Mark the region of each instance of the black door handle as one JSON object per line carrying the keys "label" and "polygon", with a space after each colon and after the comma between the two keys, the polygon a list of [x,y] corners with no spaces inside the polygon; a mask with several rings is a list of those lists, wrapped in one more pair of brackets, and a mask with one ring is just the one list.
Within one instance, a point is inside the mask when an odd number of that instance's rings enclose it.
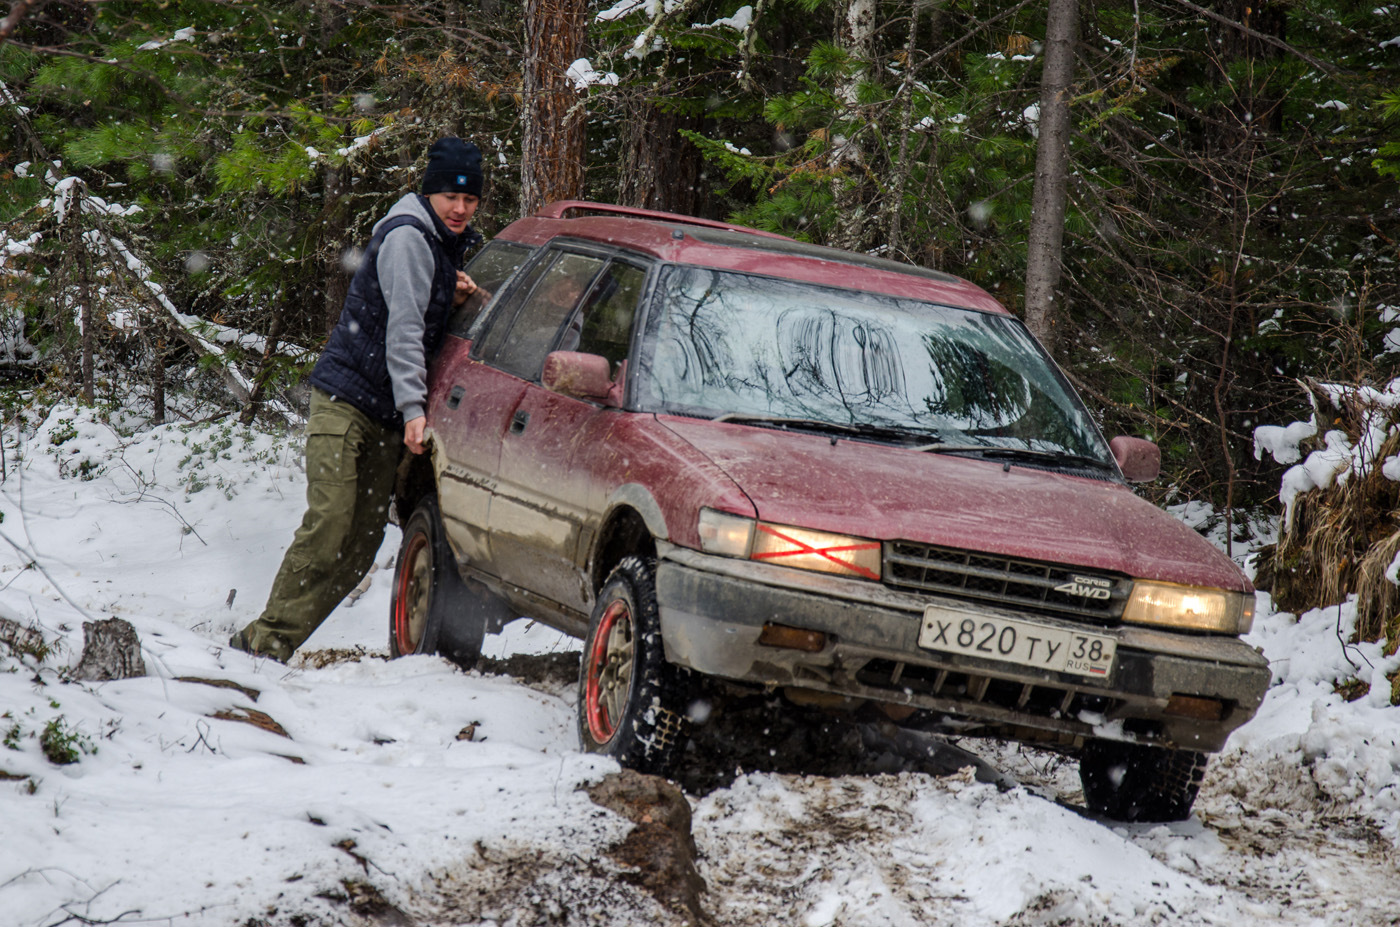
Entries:
{"label": "black door handle", "polygon": [[465,392],[465,388],[460,385],[455,385],[450,392],[449,398],[446,404],[449,409],[457,409]]}
{"label": "black door handle", "polygon": [[530,417],[530,413],[524,410],[515,412],[509,430],[511,434],[518,434],[523,433]]}

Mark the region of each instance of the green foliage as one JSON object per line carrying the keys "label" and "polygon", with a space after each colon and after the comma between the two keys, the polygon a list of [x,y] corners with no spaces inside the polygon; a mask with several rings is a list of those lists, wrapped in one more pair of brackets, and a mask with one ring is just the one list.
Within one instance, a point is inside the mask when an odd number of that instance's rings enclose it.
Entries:
{"label": "green foliage", "polygon": [[88,736],[71,727],[64,716],[60,714],[53,717],[45,724],[39,736],[40,747],[47,759],[55,765],[70,765],[76,763],[86,754],[95,754],[98,748]]}
{"label": "green foliage", "polygon": [[[1378,172],[1384,176],[1400,179],[1400,141],[1387,141],[1380,146],[1377,152],[1378,156],[1372,163]],[[1395,91],[1381,97],[1379,101],[1384,117],[1388,120],[1400,119],[1400,91]]]}
{"label": "green foliage", "polygon": [[49,444],[59,446],[77,437],[78,432],[72,419],[65,418],[57,420],[56,427],[50,431]]}
{"label": "green foliage", "polygon": [[[926,69],[905,83],[900,49],[891,45],[881,55],[898,67],[881,69],[824,39],[811,45],[799,83],[790,92],[768,96],[762,109],[765,120],[792,144],[743,155],[739,143],[693,139],[731,183],[741,183],[754,192],[752,204],[734,211],[734,220],[807,239],[827,241],[845,221],[834,190],[842,186],[868,187],[886,228],[877,230],[870,242],[881,241],[896,254],[936,254],[941,265],[988,284],[1020,276],[1024,261],[1025,230],[1029,221],[1034,139],[1019,113],[1036,98],[1034,86],[1007,91],[1023,83],[1027,64],[1006,59],[987,48],[959,59],[957,70]],[[836,161],[836,138],[849,138],[861,151],[860,163]],[[887,230],[897,220],[902,233],[893,241]],[[853,90],[852,104],[843,103],[842,93]]]}
{"label": "green foliage", "polygon": [[808,77],[816,83],[847,79],[863,71],[864,63],[855,58],[850,52],[829,41],[822,41],[815,44],[806,60]]}
{"label": "green foliage", "polygon": [[[1400,304],[1393,262],[1400,235],[1400,90],[1395,11],[1354,0],[1302,0],[1251,7],[1250,29],[1286,43],[1266,43],[1175,3],[1113,1],[1083,8],[1071,113],[1070,186],[1062,259],[1060,359],[1112,433],[1149,434],[1161,443],[1178,484],[1195,493],[1271,499],[1278,477],[1251,458],[1252,425],[1291,419],[1295,377],[1382,379],[1396,370],[1377,307]],[[108,202],[145,211],[103,220],[137,248],[175,303],[190,314],[242,329],[316,348],[344,286],[340,258],[414,179],[427,143],[446,132],[471,136],[486,149],[492,191],[477,223],[489,233],[514,217],[520,137],[520,0],[481,5],[432,0],[410,8],[335,0],[111,2],[84,5],[61,26],[27,23],[0,51],[0,77],[30,114],[12,119],[9,164],[37,160],[28,132]],[[1019,311],[1031,215],[1046,8],[1007,2],[881,0],[866,55],[840,46],[834,27],[846,4],[821,0],[704,0],[639,7],[612,21],[589,16],[586,56],[620,83],[589,90],[588,195],[607,200],[629,187],[627,142],[703,162],[683,183],[697,185],[694,210],[821,243],[859,241],[859,247],[968,277]],[[72,263],[52,235],[7,265],[30,275],[7,286],[7,303],[23,307],[26,338],[53,359],[54,382],[72,382],[77,334],[69,292],[53,285]],[[40,180],[0,170],[0,218],[19,240],[45,221]],[[190,490],[217,484],[208,450],[190,461]],[[303,370],[282,358],[268,365],[275,385],[293,382]],[[746,6],[755,18],[746,28],[698,26],[732,17]],[[168,345],[171,369],[195,366]]]}
{"label": "green foliage", "polygon": [[[1386,329],[1373,307],[1400,301],[1390,263],[1399,233],[1395,187],[1377,191],[1367,169],[1400,178],[1400,148],[1388,119],[1400,114],[1400,92],[1372,105],[1374,80],[1398,70],[1379,48],[1395,31],[1373,7],[1344,0],[1308,0],[1256,11],[1252,29],[1282,37],[1297,53],[1200,20],[1169,4],[1113,4],[1085,10],[1072,104],[1071,176],[1061,284],[1069,311],[1060,359],[1093,396],[1109,432],[1149,434],[1163,446],[1170,470],[1194,491],[1237,502],[1272,499],[1278,479],[1251,460],[1251,425],[1288,417],[1294,392],[1279,386],[1326,364],[1340,375],[1383,379],[1396,363],[1378,347]],[[1037,143],[1031,114],[1037,106],[1044,12],[950,2],[917,31],[910,58],[907,2],[882,3],[871,60],[861,60],[824,34],[801,46],[804,66],[786,86],[770,81],[761,97],[766,140],[748,122],[689,136],[722,177],[735,221],[812,240],[828,241],[847,225],[851,190],[865,203],[866,246],[969,277],[1017,310],[1025,267]],[[794,47],[784,23],[762,21],[757,48]],[[859,161],[835,158],[841,138],[859,147]]]}
{"label": "green foliage", "polygon": [[[106,2],[68,19],[68,32],[31,18],[0,51],[0,78],[28,111],[13,138],[21,145],[34,138],[106,201],[143,210],[102,220],[148,263],[167,294],[182,311],[251,332],[266,332],[280,316],[282,340],[315,348],[338,308],[332,295],[345,283],[340,254],[367,237],[370,226],[416,178],[412,166],[434,137],[448,133],[474,136],[490,154],[493,137],[508,141],[514,102],[484,75],[495,63],[467,45],[469,33],[498,55],[508,22],[476,22],[468,29],[442,27],[461,5],[440,0],[423,4],[412,13],[345,2],[174,0],[168,3]],[[48,190],[39,180],[0,173],[0,215],[43,219],[33,206]],[[72,357],[74,332],[63,311],[44,313],[40,338],[49,357]],[[73,263],[59,258],[39,265],[60,271]],[[62,56],[35,50],[62,44]]]}
{"label": "green foliage", "polygon": [[22,749],[23,729],[18,721],[14,720],[11,712],[6,711],[2,717],[10,722],[3,726],[3,737],[0,741],[7,748],[13,751],[18,751]]}
{"label": "green foliage", "polygon": [[258,447],[258,432],[231,420],[226,420],[215,425],[182,426],[180,444],[186,451],[176,465],[183,473],[183,488],[187,498],[212,486],[229,501],[233,501],[241,487],[258,467],[274,461],[281,454],[300,456],[305,436],[290,437],[278,446]]}

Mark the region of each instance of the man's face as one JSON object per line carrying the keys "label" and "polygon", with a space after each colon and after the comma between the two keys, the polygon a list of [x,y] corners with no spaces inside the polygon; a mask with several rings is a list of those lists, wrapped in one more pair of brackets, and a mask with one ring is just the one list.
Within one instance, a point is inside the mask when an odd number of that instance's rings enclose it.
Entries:
{"label": "man's face", "polygon": [[479,197],[470,194],[455,192],[439,192],[430,194],[427,198],[436,215],[453,234],[461,234],[470,222],[479,204]]}

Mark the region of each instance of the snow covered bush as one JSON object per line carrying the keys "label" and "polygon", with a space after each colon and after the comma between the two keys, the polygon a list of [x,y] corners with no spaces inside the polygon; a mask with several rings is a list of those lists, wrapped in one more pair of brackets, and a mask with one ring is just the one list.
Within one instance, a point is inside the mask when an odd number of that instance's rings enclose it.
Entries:
{"label": "snow covered bush", "polygon": [[[1400,379],[1381,387],[1304,382],[1314,409],[1311,421],[1255,429],[1255,458],[1269,452],[1281,464],[1293,464],[1282,476],[1280,497],[1285,509],[1276,546],[1261,553],[1255,584],[1271,593],[1278,608],[1296,613],[1357,598],[1357,640],[1386,641],[1385,654],[1394,653],[1400,644],[1400,517]],[[1392,679],[1392,703],[1400,702],[1400,680]]]}

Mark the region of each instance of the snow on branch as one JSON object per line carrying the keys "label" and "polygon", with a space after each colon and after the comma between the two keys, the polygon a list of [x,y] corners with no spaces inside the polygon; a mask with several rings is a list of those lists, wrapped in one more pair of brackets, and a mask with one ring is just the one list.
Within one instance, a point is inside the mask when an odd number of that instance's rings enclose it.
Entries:
{"label": "snow on branch", "polygon": [[636,36],[624,58],[642,58],[661,47],[661,40],[657,34],[660,29],[668,20],[677,18],[688,13],[692,8],[698,5],[698,0],[644,0],[640,3],[633,3],[628,0],[623,0],[612,8],[601,13],[596,18],[599,22],[620,18],[630,13],[640,6],[651,20],[645,31]]}
{"label": "snow on branch", "polygon": [[[227,386],[239,403],[247,404],[255,392],[255,384],[241,372],[229,356],[222,342],[230,339],[222,337],[236,331],[182,312],[167,296],[164,287],[153,279],[151,268],[122,241],[99,226],[101,240],[114,264],[125,269],[140,289],[148,304],[173,323],[174,332],[199,355],[213,357]],[[293,425],[300,421],[300,417],[288,404],[278,399],[267,399],[263,405]],[[306,353],[304,349],[296,348],[298,358]]]}
{"label": "snow on branch", "polygon": [[[1285,519],[1291,518],[1294,504],[1300,493],[1343,485],[1353,477],[1365,477],[1379,465],[1381,475],[1392,481],[1400,481],[1400,456],[1392,455],[1381,460],[1381,450],[1388,437],[1400,428],[1400,378],[1381,388],[1359,385],[1300,382],[1313,404],[1314,412],[1308,422],[1296,422],[1284,427],[1270,425],[1258,426],[1254,433],[1254,456],[1260,460],[1267,451],[1281,464],[1296,464],[1283,473],[1279,496],[1285,507]],[[1322,434],[1323,447],[1312,451],[1304,459],[1299,443],[1317,437],[1321,398],[1337,409],[1350,413],[1356,424],[1354,437],[1343,430],[1333,429]]]}
{"label": "snow on branch", "polygon": [[192,42],[197,30],[193,27],[187,27],[177,30],[170,39],[149,41],[139,46],[137,51],[156,50],[177,42]]}
{"label": "snow on branch", "polygon": [[[108,260],[135,283],[140,302],[170,323],[175,334],[201,357],[212,357],[235,400],[246,405],[255,393],[254,383],[238,369],[225,346],[231,344],[257,351],[266,351],[268,342],[262,336],[221,325],[182,312],[168,297],[164,287],[154,279],[153,269],[132,248],[108,229],[105,220],[127,218],[142,212],[141,206],[115,204],[91,193],[86,183],[76,175],[64,175],[61,162],[55,159],[44,166],[43,179],[53,195],[40,201],[39,207],[51,209],[57,225],[65,225],[71,213],[92,218],[93,230],[84,232],[81,241],[95,257]],[[0,270],[7,256],[31,252],[42,240],[42,233],[36,232],[22,242],[12,240],[5,230],[0,230]],[[0,81],[0,105],[8,105],[23,124],[29,111],[5,84]],[[282,400],[266,400],[263,405],[295,425],[301,417]],[[296,361],[308,360],[312,352],[296,344],[281,344],[278,352]],[[193,28],[178,30],[168,42],[193,40]],[[19,176],[35,175],[30,161],[16,166]]]}

